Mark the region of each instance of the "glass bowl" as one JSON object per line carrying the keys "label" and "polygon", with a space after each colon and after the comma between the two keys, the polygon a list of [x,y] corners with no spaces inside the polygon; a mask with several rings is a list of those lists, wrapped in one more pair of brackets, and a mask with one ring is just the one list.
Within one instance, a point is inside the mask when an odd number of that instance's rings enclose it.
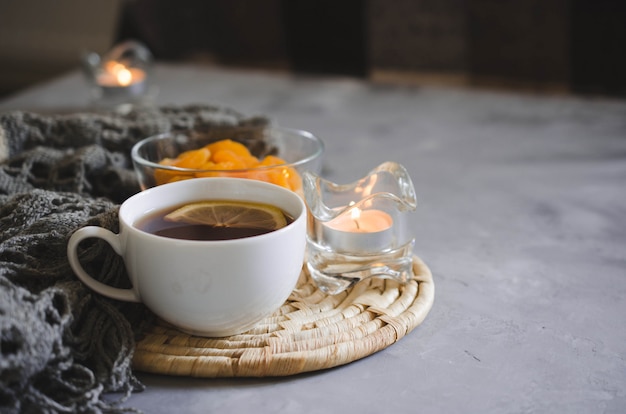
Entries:
{"label": "glass bowl", "polygon": [[[134,168],[142,190],[169,182],[202,177],[232,177],[247,178],[274,183],[302,194],[302,175],[305,171],[320,173],[324,144],[318,137],[306,131],[273,126],[265,127],[239,127],[221,128],[206,132],[190,131],[173,131],[149,137],[135,144],[131,152]],[[231,140],[247,147],[251,154],[259,160],[274,165],[261,165],[250,168],[238,168],[231,166],[227,168],[220,164],[206,168],[187,168],[167,164],[184,152],[196,150],[209,144],[224,140]]]}

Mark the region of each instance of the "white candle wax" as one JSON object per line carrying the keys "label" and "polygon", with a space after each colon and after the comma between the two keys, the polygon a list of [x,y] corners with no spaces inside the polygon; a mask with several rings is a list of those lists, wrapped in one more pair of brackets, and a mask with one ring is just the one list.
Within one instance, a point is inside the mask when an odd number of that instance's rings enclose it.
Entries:
{"label": "white candle wax", "polygon": [[393,223],[392,217],[384,211],[374,209],[361,211],[359,208],[354,208],[350,214],[344,214],[324,224],[323,235],[325,242],[336,251],[358,253],[367,253],[378,252],[390,247],[393,235],[392,231]]}

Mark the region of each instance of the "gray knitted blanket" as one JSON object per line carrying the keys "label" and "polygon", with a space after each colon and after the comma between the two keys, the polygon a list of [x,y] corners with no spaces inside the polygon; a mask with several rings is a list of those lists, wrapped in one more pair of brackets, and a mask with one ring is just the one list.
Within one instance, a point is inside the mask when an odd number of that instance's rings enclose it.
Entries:
{"label": "gray knitted blanket", "polygon": [[[48,116],[22,112],[0,113],[0,413],[74,413],[125,412],[134,410],[124,406],[125,399],[134,391],[143,389],[130,368],[135,340],[153,316],[143,305],[120,302],[105,298],[87,289],[74,275],[66,258],[66,242],[73,231],[84,225],[98,225],[116,232],[118,228],[117,211],[119,204],[129,196],[139,191],[129,154],[133,144],[144,137],[170,130],[225,131],[235,126],[263,127],[268,121],[261,117],[245,117],[234,110],[205,106],[136,109],[127,114],[80,114]],[[79,255],[85,269],[96,278],[113,286],[129,287],[123,262],[105,242],[95,241],[82,245]]]}

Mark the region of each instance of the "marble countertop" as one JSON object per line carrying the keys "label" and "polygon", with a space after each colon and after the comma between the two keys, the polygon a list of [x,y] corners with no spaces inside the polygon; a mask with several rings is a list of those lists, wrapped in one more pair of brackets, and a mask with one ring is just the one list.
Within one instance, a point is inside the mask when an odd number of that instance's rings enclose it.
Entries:
{"label": "marble countertop", "polygon": [[[224,413],[400,413],[517,412],[620,413],[626,411],[626,121],[626,101],[432,87],[393,86],[343,78],[297,77],[289,74],[194,66],[158,65],[154,73],[159,92],[156,104],[213,103],[232,107],[244,113],[268,115],[283,126],[309,130],[324,140],[326,147],[323,176],[338,183],[350,183],[384,161],[397,161],[409,169],[420,203],[409,225],[416,238],[415,252],[431,267],[436,288],[435,304],[425,321],[396,344],[371,356],[334,369],[283,378],[259,379],[199,379],[137,374],[148,389],[134,395],[124,404],[147,412]],[[88,106],[87,86],[77,71],[0,101],[0,110],[19,109],[62,111]]]}

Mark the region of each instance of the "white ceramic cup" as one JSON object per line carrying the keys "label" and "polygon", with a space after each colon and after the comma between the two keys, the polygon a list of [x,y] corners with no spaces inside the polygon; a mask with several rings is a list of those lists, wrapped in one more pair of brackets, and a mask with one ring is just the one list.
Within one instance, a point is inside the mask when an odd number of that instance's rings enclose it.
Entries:
{"label": "white ceramic cup", "polygon": [[[289,296],[297,282],[304,260],[307,216],[305,203],[296,193],[273,184],[242,178],[197,178],[155,187],[132,196],[121,205],[119,212],[120,230],[119,235],[98,226],[89,226],[78,229],[70,238],[67,251],[70,265],[80,280],[93,290],[105,296],[124,301],[142,302],[159,317],[184,331],[195,335],[216,337],[232,335],[246,331],[279,308]],[[133,225],[152,213],[186,203],[210,199],[245,200],[270,204],[278,207],[294,218],[293,222],[282,228],[262,235],[238,239],[218,241],[182,240],[153,235],[138,229]],[[82,240],[95,237],[104,239],[123,257],[132,286],[130,289],[120,289],[99,282],[86,273],[78,260],[77,247]]]}

